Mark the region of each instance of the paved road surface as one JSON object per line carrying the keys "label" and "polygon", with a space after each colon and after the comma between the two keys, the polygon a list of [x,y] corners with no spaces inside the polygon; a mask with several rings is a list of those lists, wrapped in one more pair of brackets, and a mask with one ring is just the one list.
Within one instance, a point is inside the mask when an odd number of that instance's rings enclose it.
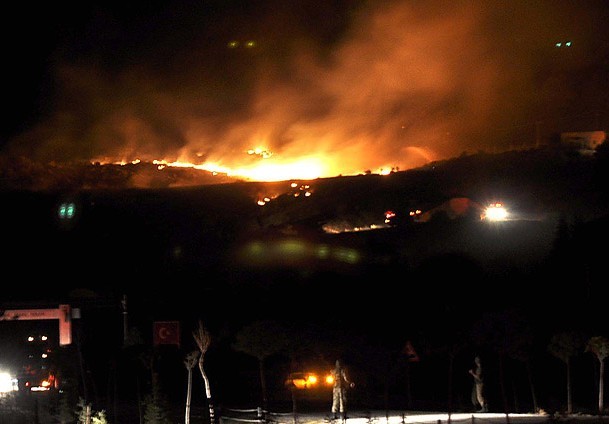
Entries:
{"label": "paved road surface", "polygon": [[560,417],[544,414],[514,414],[490,413],[455,413],[450,415],[446,413],[424,412],[413,411],[409,412],[403,412],[391,411],[387,413],[383,411],[354,411],[344,420],[330,420],[330,415],[321,413],[316,414],[268,413],[260,418],[257,411],[253,410],[234,410],[226,411],[220,418],[220,424],[259,423],[284,424],[418,424],[434,423],[440,424],[453,422],[463,424],[483,424],[487,423],[500,424],[535,424],[553,422],[603,424],[609,424],[609,416],[581,415],[575,415]]}

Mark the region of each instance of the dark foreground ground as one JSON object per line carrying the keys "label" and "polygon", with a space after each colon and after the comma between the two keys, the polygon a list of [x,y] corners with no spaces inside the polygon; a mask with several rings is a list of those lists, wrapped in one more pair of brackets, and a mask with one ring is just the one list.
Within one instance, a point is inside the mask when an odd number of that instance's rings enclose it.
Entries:
{"label": "dark foreground ground", "polygon": [[[530,424],[553,423],[586,424],[609,424],[609,415],[575,414],[570,415],[541,413],[511,413],[507,414],[494,412],[486,413],[460,412],[451,413],[434,411],[392,410],[373,410],[355,409],[348,412],[346,419],[334,419],[329,411],[321,412],[267,411],[260,408],[243,409],[220,407],[215,410],[214,424],[406,424],[425,423],[446,424],[454,423],[477,424]],[[78,410],[57,407],[58,403],[49,401],[51,397],[35,395],[23,398],[0,397],[0,424],[42,424],[59,422],[70,423],[85,422],[85,410],[80,403]],[[116,424],[126,424],[146,422],[151,419],[150,412],[142,410],[138,418],[137,406],[132,404],[131,414],[116,414],[109,411],[90,410],[91,422],[102,422]],[[199,407],[191,407],[189,415],[189,424],[210,424],[208,409]],[[185,423],[185,409],[171,411],[172,418],[168,422]],[[100,412],[105,417],[105,421],[101,420]]]}

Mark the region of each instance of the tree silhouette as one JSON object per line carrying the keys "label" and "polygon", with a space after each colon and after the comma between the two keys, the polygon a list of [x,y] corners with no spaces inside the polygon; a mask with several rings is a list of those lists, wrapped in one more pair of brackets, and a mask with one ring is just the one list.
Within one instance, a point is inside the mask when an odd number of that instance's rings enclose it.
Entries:
{"label": "tree silhouette", "polygon": [[[529,322],[521,314],[511,315],[511,324],[507,326],[507,330],[506,334],[508,337],[507,353],[509,357],[523,363],[525,365],[531,398],[534,412],[539,412],[539,408],[537,400],[537,395],[533,378],[532,365],[533,348],[535,336]],[[515,409],[518,413],[518,407],[516,401],[516,393],[514,393],[515,403]]]}
{"label": "tree silhouette", "polygon": [[604,360],[609,354],[609,339],[605,337],[601,336],[596,336],[589,339],[586,349],[587,352],[591,352],[595,355],[599,362],[600,367],[599,372],[599,387],[598,406],[598,410],[599,414],[602,414],[604,407],[603,396],[604,398],[604,386],[603,382],[604,378]]}
{"label": "tree silhouette", "polygon": [[548,350],[552,355],[561,360],[565,364],[566,368],[567,408],[567,414],[572,414],[573,410],[572,397],[571,368],[571,358],[579,352],[581,352],[584,345],[584,337],[581,333],[574,331],[566,331],[553,335],[548,346]]}
{"label": "tree silhouette", "polygon": [[290,343],[290,338],[285,327],[275,321],[255,321],[244,327],[236,334],[233,349],[243,352],[258,359],[259,374],[263,409],[268,409],[268,401],[266,380],[264,364],[265,359],[272,355],[280,352],[286,349]]}
{"label": "tree silhouette", "polygon": [[[486,346],[498,355],[499,363],[499,381],[505,413],[509,413],[508,400],[505,385],[505,361],[506,357],[517,359],[528,362],[533,341],[533,334],[530,326],[525,316],[518,309],[506,309],[506,310],[489,313],[485,315],[472,328],[472,338],[478,346]],[[537,410],[535,393],[531,376],[530,367],[528,367],[530,387],[535,410]]]}

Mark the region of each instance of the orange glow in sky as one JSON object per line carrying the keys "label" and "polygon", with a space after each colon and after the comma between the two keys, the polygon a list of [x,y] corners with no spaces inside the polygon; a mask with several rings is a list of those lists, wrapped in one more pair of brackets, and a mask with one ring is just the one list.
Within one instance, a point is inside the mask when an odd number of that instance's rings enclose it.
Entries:
{"label": "orange glow in sky", "polygon": [[[273,181],[403,171],[466,153],[507,151],[516,148],[529,148],[563,130],[559,125],[574,127],[564,116],[584,118],[604,88],[587,84],[590,78],[569,78],[595,66],[600,56],[592,54],[602,42],[593,24],[571,24],[595,20],[594,9],[550,3],[490,1],[356,2],[351,10],[334,10],[328,5],[310,5],[311,23],[294,11],[289,2],[252,10],[237,20],[234,14],[207,16],[209,10],[172,15],[172,32],[156,32],[143,20],[119,31],[112,24],[107,37],[96,24],[89,34],[89,44],[66,55],[60,45],[47,70],[53,87],[44,96],[48,112],[5,143],[7,152],[45,162],[79,160],[104,163],[158,162],[167,166],[189,166],[257,181]],[[573,34],[577,35],[569,49],[556,49],[556,41]],[[123,58],[117,51],[119,34],[131,37]],[[192,28],[190,13],[199,13],[200,21]],[[188,37],[175,34],[176,27],[189,30]],[[587,100],[585,105],[574,104],[574,98]]]}

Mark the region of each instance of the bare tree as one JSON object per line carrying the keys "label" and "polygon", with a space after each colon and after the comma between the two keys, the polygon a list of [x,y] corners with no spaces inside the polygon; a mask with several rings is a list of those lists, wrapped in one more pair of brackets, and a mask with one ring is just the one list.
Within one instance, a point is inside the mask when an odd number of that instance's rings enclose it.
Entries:
{"label": "bare tree", "polygon": [[599,362],[600,367],[599,372],[599,386],[598,409],[599,414],[603,414],[604,405],[603,401],[604,393],[604,386],[603,382],[604,378],[604,360],[609,354],[609,339],[605,337],[601,336],[596,336],[589,339],[586,349],[586,351],[592,352],[597,358]]}
{"label": "bare tree", "polygon": [[194,367],[197,363],[199,358],[200,352],[198,351],[192,351],[185,357],[184,363],[188,373],[188,377],[187,392],[185,412],[185,424],[189,424],[190,422],[191,401],[192,395],[192,371]]}
{"label": "bare tree", "polygon": [[571,368],[571,358],[583,349],[584,341],[584,337],[581,333],[573,331],[566,332],[563,332],[553,335],[548,346],[548,351],[554,356],[562,361],[566,365],[567,414],[572,414],[573,410],[572,397]]}
{"label": "bare tree", "polygon": [[199,319],[198,328],[193,333],[193,337],[199,349],[200,353],[198,360],[198,367],[205,384],[206,397],[208,406],[210,423],[215,424],[215,417],[214,406],[212,400],[210,384],[204,368],[204,361],[205,355],[211,343],[211,338],[210,334]]}

